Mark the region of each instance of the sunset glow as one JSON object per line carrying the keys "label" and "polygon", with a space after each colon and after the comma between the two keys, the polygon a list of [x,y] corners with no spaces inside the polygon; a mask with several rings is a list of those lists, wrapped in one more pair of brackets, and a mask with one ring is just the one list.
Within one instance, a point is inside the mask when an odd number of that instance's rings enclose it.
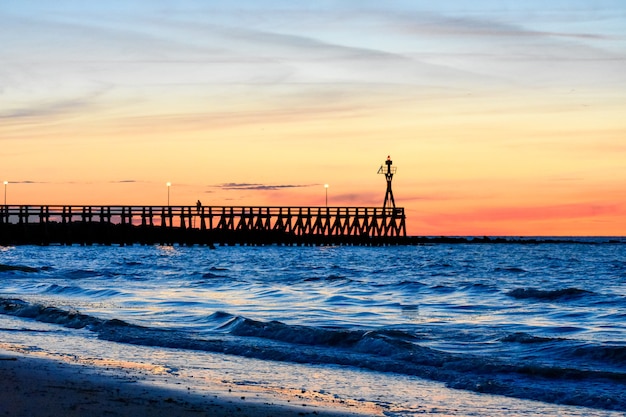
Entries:
{"label": "sunset glow", "polygon": [[0,70],[0,176],[4,181],[7,204],[160,204],[191,205],[275,205],[382,206],[386,188],[384,177],[375,174],[389,154],[398,170],[392,182],[396,204],[407,209],[407,233],[415,235],[626,235],[626,1],[595,0],[502,2],[496,1],[304,1],[224,2],[113,1],[101,2],[8,0],[0,5],[2,63]]}

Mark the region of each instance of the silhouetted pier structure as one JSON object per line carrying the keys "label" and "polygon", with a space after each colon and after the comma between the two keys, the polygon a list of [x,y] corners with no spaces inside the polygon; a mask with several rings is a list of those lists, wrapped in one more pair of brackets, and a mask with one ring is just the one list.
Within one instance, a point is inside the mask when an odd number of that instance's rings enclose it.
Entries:
{"label": "silhouetted pier structure", "polygon": [[129,245],[133,244],[230,245],[386,245],[403,244],[406,237],[405,213],[403,208],[389,207],[289,207],[235,206],[117,206],[95,205],[84,206],[68,205],[0,205],[0,244],[73,245],[109,244]]}

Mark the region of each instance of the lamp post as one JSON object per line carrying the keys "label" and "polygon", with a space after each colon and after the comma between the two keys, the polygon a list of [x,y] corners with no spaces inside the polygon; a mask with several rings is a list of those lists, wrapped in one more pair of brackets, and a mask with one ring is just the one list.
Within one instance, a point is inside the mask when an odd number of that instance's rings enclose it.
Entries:
{"label": "lamp post", "polygon": [[167,205],[170,206],[170,192],[171,182],[167,182],[166,184],[167,188]]}
{"label": "lamp post", "polygon": [[325,199],[326,207],[328,207],[328,190],[329,184],[324,184],[325,192]]}
{"label": "lamp post", "polygon": [[6,207],[7,203],[7,189],[8,181],[5,180],[4,183],[4,204]]}

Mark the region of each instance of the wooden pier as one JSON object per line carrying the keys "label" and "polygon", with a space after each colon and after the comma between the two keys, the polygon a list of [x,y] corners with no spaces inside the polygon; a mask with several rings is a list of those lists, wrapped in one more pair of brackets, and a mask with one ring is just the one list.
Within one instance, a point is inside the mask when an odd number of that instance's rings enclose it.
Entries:
{"label": "wooden pier", "polygon": [[2,205],[0,209],[0,245],[23,244],[47,245],[52,244],[73,245],[109,244],[130,245],[134,244],[229,245],[265,245],[269,244],[290,245],[383,245],[405,244],[406,232],[404,208],[357,207],[281,207],[239,206],[113,206],[39,205]]}

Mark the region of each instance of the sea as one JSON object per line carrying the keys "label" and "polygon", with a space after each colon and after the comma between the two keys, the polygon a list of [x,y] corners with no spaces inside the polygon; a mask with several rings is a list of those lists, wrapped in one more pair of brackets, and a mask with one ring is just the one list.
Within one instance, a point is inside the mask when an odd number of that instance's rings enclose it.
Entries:
{"label": "sea", "polygon": [[506,415],[617,416],[626,413],[626,238],[514,239],[496,242],[467,238],[451,243],[427,243],[411,246],[91,246],[0,246],[0,347],[58,357],[153,364],[198,391],[210,381],[224,381],[259,392],[294,392],[314,396],[322,401],[371,406],[380,415],[400,417],[422,415]]}

